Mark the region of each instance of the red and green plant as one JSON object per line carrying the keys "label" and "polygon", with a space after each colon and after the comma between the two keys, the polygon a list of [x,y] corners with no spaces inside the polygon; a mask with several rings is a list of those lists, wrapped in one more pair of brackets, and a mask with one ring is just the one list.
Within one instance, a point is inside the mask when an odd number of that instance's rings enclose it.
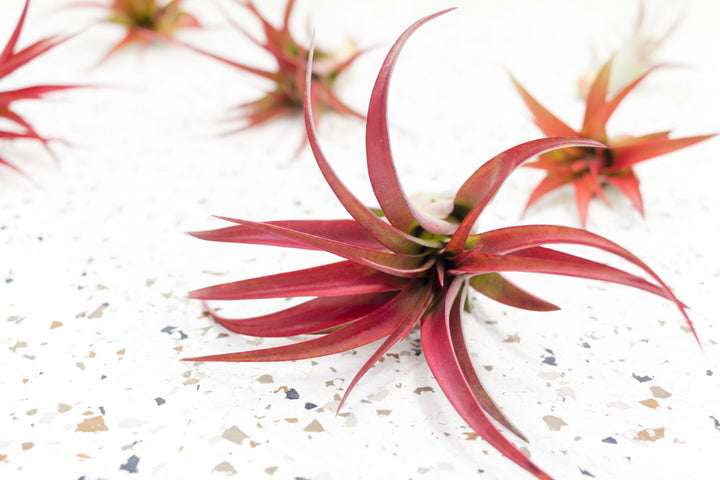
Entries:
{"label": "red and green plant", "polygon": [[[503,275],[507,272],[545,273],[605,281],[637,288],[673,301],[692,330],[692,325],[683,305],[660,278],[636,256],[607,239],[581,229],[544,225],[515,226],[473,234],[474,223],[513,170],[526,160],[541,153],[564,147],[603,148],[599,142],[578,137],[543,138],[512,147],[481,166],[463,183],[452,199],[435,204],[443,213],[431,216],[409,201],[399,181],[390,151],[387,115],[387,101],[390,78],[400,51],[416,29],[445,10],[417,21],[401,35],[388,54],[377,77],[368,108],[366,138],[367,170],[382,216],[364,205],[335,174],[317,140],[312,102],[314,83],[307,78],[305,96],[305,123],[312,151],[323,176],[352,219],[259,222],[225,217],[233,226],[190,234],[204,240],[326,251],[344,260],[325,265],[212,286],[190,292],[190,298],[201,299],[212,318],[234,333],[264,337],[284,337],[305,334],[320,334],[315,338],[286,346],[184,359],[190,361],[231,362],[261,362],[306,359],[347,351],[385,339],[347,386],[338,410],[358,381],[394,344],[404,339],[419,322],[424,355],[434,376],[454,408],[478,434],[508,458],[540,479],[552,478],[526,457],[495,425],[490,417],[522,439],[526,439],[507,419],[487,393],[472,364],[463,336],[462,310],[469,307],[468,294],[471,289],[507,305],[533,311],[555,311],[559,307],[522,289]],[[229,319],[215,312],[206,302],[277,298],[304,297],[314,298],[283,311],[252,318]],[[547,247],[554,244],[584,245],[615,255],[643,271],[646,278],[603,264]]]}
{"label": "red and green plant", "polygon": [[[289,0],[285,7],[282,26],[278,29],[260,13],[253,2],[249,1],[238,2],[244,7],[261,23],[265,38],[261,40],[254,37],[236,22],[231,21],[232,25],[245,36],[272,55],[277,65],[276,71],[266,70],[231,60],[195,47],[190,47],[195,51],[221,61],[240,70],[269,80],[274,87],[258,100],[236,106],[239,121],[244,121],[243,125],[234,131],[239,132],[268,122],[278,117],[297,112],[301,114],[303,107],[303,94],[305,71],[307,64],[308,48],[297,40],[290,31],[289,24],[296,0]],[[353,44],[342,53],[337,55],[328,51],[315,50],[314,55],[318,61],[312,66],[312,104],[318,115],[327,110],[360,118],[365,117],[348,106],[335,95],[334,86],[337,78],[344,71],[362,54]]]}
{"label": "red and green plant", "polygon": [[126,29],[125,36],[106,53],[101,62],[128,45],[137,43],[144,49],[154,41],[166,41],[171,38],[177,30],[184,28],[197,28],[201,26],[197,18],[182,9],[182,0],[172,0],[161,5],[157,0],[112,0],[111,4],[99,2],[76,2],[74,6],[93,7],[109,10],[109,16],[102,21],[120,25]]}
{"label": "red and green plant", "polygon": [[589,202],[595,195],[609,205],[604,189],[610,184],[628,198],[635,209],[644,214],[643,205],[638,179],[633,170],[634,166],[641,162],[694,145],[715,135],[705,135],[670,139],[670,130],[636,137],[628,136],[609,137],[605,128],[611,116],[625,97],[657,67],[652,67],[612,96],[608,96],[608,88],[613,62],[612,57],[600,70],[591,86],[586,102],[586,108],[582,128],[578,131],[570,127],[542,106],[515,78],[511,79],[533,116],[534,123],[548,136],[577,135],[604,143],[607,148],[579,148],[561,149],[541,155],[536,161],[528,163],[524,166],[545,170],[547,175],[532,192],[526,206],[526,210],[542,197],[552,191],[569,184],[574,187],[577,208],[582,226],[586,227]]}
{"label": "red and green plant", "polygon": [[[54,140],[40,135],[30,123],[14,109],[14,103],[19,101],[41,99],[51,93],[78,87],[73,85],[39,85],[0,92],[0,117],[9,121],[16,128],[8,130],[0,128],[0,139],[14,140],[19,139],[28,139],[41,142],[45,148],[53,158],[57,159],[49,143]],[[23,10],[17,24],[6,45],[0,54],[0,82],[15,71],[67,40],[68,36],[55,35],[41,39],[22,49],[18,49],[17,46],[25,21],[31,0],[26,0]],[[20,169],[0,155],[0,164],[22,173]]]}

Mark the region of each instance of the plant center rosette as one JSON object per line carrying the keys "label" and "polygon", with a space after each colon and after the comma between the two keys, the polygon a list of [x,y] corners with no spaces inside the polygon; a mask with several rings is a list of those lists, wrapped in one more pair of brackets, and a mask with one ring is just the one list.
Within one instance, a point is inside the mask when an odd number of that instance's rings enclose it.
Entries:
{"label": "plant center rosette", "polygon": [[[503,275],[508,272],[546,273],[606,281],[638,288],[674,302],[692,329],[683,304],[648,266],[627,250],[602,237],[580,229],[545,225],[514,226],[475,234],[472,226],[511,172],[529,158],[562,147],[603,148],[601,143],[577,137],[545,138],[524,143],[504,151],[477,169],[449,200],[420,197],[411,202],[402,190],[390,151],[387,116],[387,97],[391,74],[402,47],[416,29],[445,10],[417,21],[394,44],[382,65],[371,96],[366,124],[367,170],[380,210],[369,209],[338,178],[320,147],[313,119],[311,79],[306,76],[305,121],[309,143],[320,171],[351,219],[299,220],[260,222],[225,217],[233,226],[190,234],[201,239],[331,252],[343,260],[320,266],[217,285],[190,292],[190,297],[203,300],[210,315],[223,326],[236,333],[266,337],[284,337],[314,333],[314,337],[291,345],[185,359],[191,361],[260,362],[306,359],[343,352],[378,341],[383,341],[346,387],[341,406],[356,383],[394,344],[406,337],[419,322],[424,355],[435,378],[452,405],[474,431],[504,455],[540,479],[551,479],[506,438],[495,423],[524,440],[524,436],[507,420],[485,390],[471,362],[463,335],[462,314],[470,288],[501,303],[528,310],[549,311],[559,307],[520,288]],[[305,302],[282,311],[251,318],[225,318],[213,310],[206,301],[226,301],[310,296]],[[585,245],[613,254],[645,272],[647,279],[594,261],[549,248],[553,244]]]}

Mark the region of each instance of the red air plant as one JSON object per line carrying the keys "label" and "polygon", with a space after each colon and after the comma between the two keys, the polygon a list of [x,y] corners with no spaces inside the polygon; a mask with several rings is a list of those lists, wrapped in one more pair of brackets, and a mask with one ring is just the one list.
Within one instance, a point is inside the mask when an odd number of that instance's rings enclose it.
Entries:
{"label": "red air plant", "polygon": [[183,28],[197,28],[201,26],[196,18],[182,9],[182,0],[172,0],[161,6],[157,0],[113,0],[110,5],[99,2],[77,2],[73,6],[96,7],[111,11],[109,16],[103,21],[120,25],[126,29],[126,35],[106,53],[101,62],[124,47],[136,42],[145,48],[153,41],[161,41],[170,39],[177,30]]}
{"label": "red air plant", "polygon": [[[281,29],[276,28],[259,12],[252,1],[240,2],[262,24],[265,40],[259,40],[251,35],[239,24],[232,22],[234,27],[273,56],[277,64],[276,71],[269,71],[233,61],[218,55],[210,53],[195,47],[191,49],[244,71],[269,80],[273,85],[273,89],[269,91],[261,98],[236,107],[239,113],[239,120],[246,122],[237,131],[245,130],[294,112],[303,112],[303,88],[307,62],[308,48],[297,41],[290,31],[289,24],[295,0],[289,0],[286,5]],[[321,113],[326,110],[331,110],[360,118],[364,117],[340,100],[335,94],[333,90],[337,77],[352,64],[361,53],[353,45],[348,53],[339,57],[329,52],[316,50],[314,54],[318,60],[312,68],[312,103],[316,112]]]}
{"label": "red air plant", "polygon": [[614,95],[608,98],[608,87],[613,61],[612,57],[600,70],[591,86],[586,102],[586,108],[582,128],[577,132],[547,110],[521,86],[517,80],[512,79],[522,98],[532,114],[534,122],[547,136],[578,135],[604,143],[607,149],[587,148],[563,149],[547,153],[524,166],[546,170],[548,175],[535,187],[527,203],[526,209],[546,194],[567,184],[572,184],[575,190],[576,202],[582,226],[586,226],[588,208],[591,199],[596,196],[609,204],[604,192],[606,185],[612,185],[625,195],[639,212],[643,215],[643,205],[638,179],[632,169],[636,164],[695,144],[714,136],[707,135],[670,139],[670,131],[658,132],[638,137],[624,136],[608,139],[606,124],[620,103],[655,67],[650,68]]}
{"label": "red air plant", "polygon": [[[282,337],[313,333],[321,336],[287,346],[185,359],[191,361],[260,362],[305,359],[347,351],[380,340],[384,340],[346,387],[339,409],[356,383],[394,344],[403,339],[419,323],[424,354],[434,376],[455,409],[478,434],[508,458],[540,479],[551,479],[499,431],[490,417],[520,438],[525,438],[504,416],[486,392],[474,369],[463,337],[462,314],[470,288],[504,304],[528,310],[549,311],[558,307],[521,289],[503,276],[504,272],[548,273],[612,282],[644,290],[674,302],[692,329],[683,305],[651,269],[631,253],[608,240],[584,230],[558,226],[536,225],[503,228],[483,233],[472,233],[473,225],[510,173],[529,157],[561,147],[602,148],[598,142],[577,137],[547,138],[524,143],[501,153],[476,170],[445,205],[445,213],[431,217],[409,202],[398,180],[389,145],[387,114],[387,97],[391,74],[400,52],[410,35],[425,22],[449,10],[445,10],[417,21],[403,33],[387,55],[374,87],[368,110],[366,137],[367,165],[372,186],[385,218],[376,214],[349,191],[333,171],[319,145],[313,120],[311,81],[307,81],[305,96],[305,123],[314,156],[325,179],[352,219],[255,222],[225,217],[235,225],[215,230],[190,233],[200,239],[326,251],[344,260],[326,265],[213,286],[190,292],[190,298],[222,301],[294,297],[315,298],[283,311],[253,318],[233,319],[222,317],[205,305],[215,320],[235,333],[264,337]],[[615,255],[644,271],[648,279],[596,262],[548,248],[552,244],[572,244],[590,246]]]}
{"label": "red air plant", "polygon": [[[16,127],[13,131],[0,129],[0,139],[29,139],[41,142],[49,153],[56,158],[49,145],[52,140],[42,136],[19,114],[13,108],[14,102],[25,100],[41,99],[50,93],[78,87],[67,85],[41,85],[0,92],[0,117],[8,120]],[[26,0],[22,13],[18,22],[6,45],[0,54],[0,81],[18,69],[67,40],[70,37],[53,36],[42,39],[20,50],[16,48],[26,17],[29,6],[31,0]],[[0,164],[20,171],[17,167],[0,156]]]}

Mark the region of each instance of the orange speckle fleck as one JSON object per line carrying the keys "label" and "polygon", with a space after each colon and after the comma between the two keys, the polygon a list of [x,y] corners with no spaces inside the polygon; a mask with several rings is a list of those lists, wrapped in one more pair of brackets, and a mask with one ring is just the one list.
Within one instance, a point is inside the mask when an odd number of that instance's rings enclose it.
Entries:
{"label": "orange speckle fleck", "polygon": [[185,446],[180,446],[178,449],[178,451],[183,451],[184,447]]}
{"label": "orange speckle fleck", "polygon": [[664,438],[665,434],[663,426],[659,428],[651,429],[646,429],[639,431],[635,439],[636,440],[655,442],[657,440]]}
{"label": "orange speckle fleck", "polygon": [[250,442],[251,448],[255,448],[256,446],[260,445],[260,442],[255,442],[251,440]]}
{"label": "orange speckle fleck", "polygon": [[124,348],[122,349],[117,351],[116,354],[120,355],[124,355],[125,354],[125,350]]}
{"label": "orange speckle fleck", "polygon": [[90,359],[91,358],[94,358],[96,355],[97,354],[93,351],[92,350],[89,354]]}
{"label": "orange speckle fleck", "polygon": [[83,420],[80,424],[78,424],[75,431],[86,432],[106,431],[110,429],[105,425],[104,418],[100,415],[94,417]]}
{"label": "orange speckle fleck", "polygon": [[77,457],[85,459],[90,458],[91,458],[91,457],[83,453],[80,453],[76,454]]}
{"label": "orange speckle fleck", "polygon": [[23,384],[25,384],[30,380],[26,378],[22,380]]}
{"label": "orange speckle fleck", "polygon": [[7,455],[4,455],[0,454],[0,461],[4,461],[7,457]]}
{"label": "orange speckle fleck", "polygon": [[659,407],[659,403],[654,399],[647,399],[645,400],[639,401],[639,403],[649,408],[654,409],[658,408]]}
{"label": "orange speckle fleck", "polygon": [[293,424],[298,422],[298,419],[296,418],[285,418],[285,421],[289,423]]}
{"label": "orange speckle fleck", "polygon": [[24,451],[28,450],[34,447],[34,443],[30,442],[25,442],[21,444],[23,452]]}
{"label": "orange speckle fleck", "polygon": [[462,434],[466,436],[466,440],[474,440],[478,438],[478,434],[474,432],[462,432]]}
{"label": "orange speckle fleck", "polygon": [[178,352],[182,352],[183,350],[183,346],[177,346],[172,349]]}
{"label": "orange speckle fleck", "polygon": [[50,329],[54,329],[63,326],[63,323],[59,321],[53,321],[50,327]]}

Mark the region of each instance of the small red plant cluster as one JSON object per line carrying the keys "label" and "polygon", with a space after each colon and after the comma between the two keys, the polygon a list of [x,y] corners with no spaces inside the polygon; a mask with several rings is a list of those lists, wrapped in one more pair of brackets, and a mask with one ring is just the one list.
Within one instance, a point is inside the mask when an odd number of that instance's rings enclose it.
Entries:
{"label": "small red plant cluster", "polygon": [[[39,134],[30,123],[14,110],[13,103],[25,100],[41,99],[50,93],[78,87],[66,85],[40,85],[7,91],[0,91],[0,117],[10,121],[17,128],[10,130],[0,129],[0,139],[29,139],[41,142],[49,153],[55,158],[54,154],[48,143],[52,140]],[[17,45],[28,11],[30,0],[26,0],[23,10],[17,24],[6,45],[0,54],[0,82],[7,76],[33,60],[67,40],[70,37],[53,36],[42,39],[22,49],[18,49]],[[0,154],[0,164],[20,172],[19,168],[5,159]]]}
{"label": "small red plant cluster", "polygon": [[[291,345],[186,359],[190,361],[261,362],[306,359],[351,350],[379,340],[384,340],[346,387],[338,410],[361,377],[394,345],[419,324],[424,355],[435,378],[452,405],[473,430],[505,456],[540,479],[551,479],[498,430],[491,418],[522,439],[522,434],[508,421],[486,391],[474,368],[464,340],[461,315],[471,289],[502,303],[525,310],[548,311],[559,307],[522,289],[503,275],[507,272],[545,273],[605,281],[630,286],[659,296],[673,302],[692,329],[683,304],[647,265],[627,250],[602,237],[581,229],[546,225],[515,226],[473,234],[474,223],[514,169],[533,156],[563,148],[602,150],[602,143],[574,136],[538,139],[510,148],[478,168],[460,187],[454,197],[434,205],[443,213],[429,214],[410,201],[401,187],[390,151],[387,115],[388,83],[401,50],[415,29],[448,10],[418,20],[402,34],[385,58],[371,95],[366,124],[366,149],[368,173],[382,216],[363,204],[334,173],[318,142],[314,121],[312,71],[307,71],[304,118],[309,140],[318,168],[351,219],[270,221],[266,223],[225,217],[233,226],[190,234],[200,239],[324,251],[341,257],[341,261],[311,268],[216,285],[191,292],[189,296],[206,302],[294,297],[314,297],[310,300],[279,312],[252,318],[227,319],[205,306],[216,321],[235,333],[264,337],[282,337],[313,333],[321,336]],[[647,279],[607,265],[549,248],[553,244],[585,245],[615,255],[644,272]]]}
{"label": "small red plant cluster", "polygon": [[577,207],[582,227],[586,227],[589,202],[595,195],[609,204],[604,192],[606,185],[612,185],[625,195],[639,212],[643,215],[643,205],[638,179],[632,169],[636,164],[690,146],[708,139],[715,135],[705,135],[671,139],[669,130],[636,137],[624,136],[609,138],[606,129],[607,122],[625,97],[657,67],[651,67],[613,96],[608,96],[608,85],[613,65],[612,57],[600,70],[590,88],[586,101],[586,108],[582,128],[578,131],[570,127],[546,109],[513,77],[513,82],[533,116],[534,123],[548,136],[577,135],[603,143],[608,148],[575,148],[558,150],[541,155],[536,161],[527,163],[526,167],[542,169],[547,172],[546,177],[536,186],[527,203],[526,209],[549,192],[569,184],[574,187]]}
{"label": "small red plant cluster", "polygon": [[95,7],[109,10],[109,16],[103,21],[120,25],[126,29],[126,35],[108,51],[101,61],[103,61],[121,49],[133,43],[138,43],[144,48],[154,41],[160,41],[169,40],[178,29],[187,28],[199,28],[200,24],[196,18],[182,9],[182,0],[171,0],[163,5],[156,0],[113,0],[111,5],[99,2],[78,2],[74,6]]}
{"label": "small red plant cluster", "polygon": [[[230,60],[194,47],[190,47],[195,51],[216,59],[241,70],[266,79],[274,85],[263,97],[237,107],[240,120],[246,122],[235,131],[245,130],[267,122],[281,116],[296,112],[302,112],[305,71],[307,64],[308,48],[296,40],[288,28],[296,0],[289,0],[285,8],[282,26],[278,28],[271,24],[258,10],[253,2],[249,1],[238,2],[247,9],[262,25],[265,38],[260,40],[252,36],[238,23],[232,22],[233,26],[255,43],[272,55],[277,64],[277,69],[273,72]],[[340,58],[330,52],[315,50],[315,56],[318,60],[312,68],[312,103],[316,112],[321,113],[328,110],[360,118],[364,117],[340,100],[334,93],[334,84],[339,75],[351,65],[362,52],[353,47],[352,51]]]}

